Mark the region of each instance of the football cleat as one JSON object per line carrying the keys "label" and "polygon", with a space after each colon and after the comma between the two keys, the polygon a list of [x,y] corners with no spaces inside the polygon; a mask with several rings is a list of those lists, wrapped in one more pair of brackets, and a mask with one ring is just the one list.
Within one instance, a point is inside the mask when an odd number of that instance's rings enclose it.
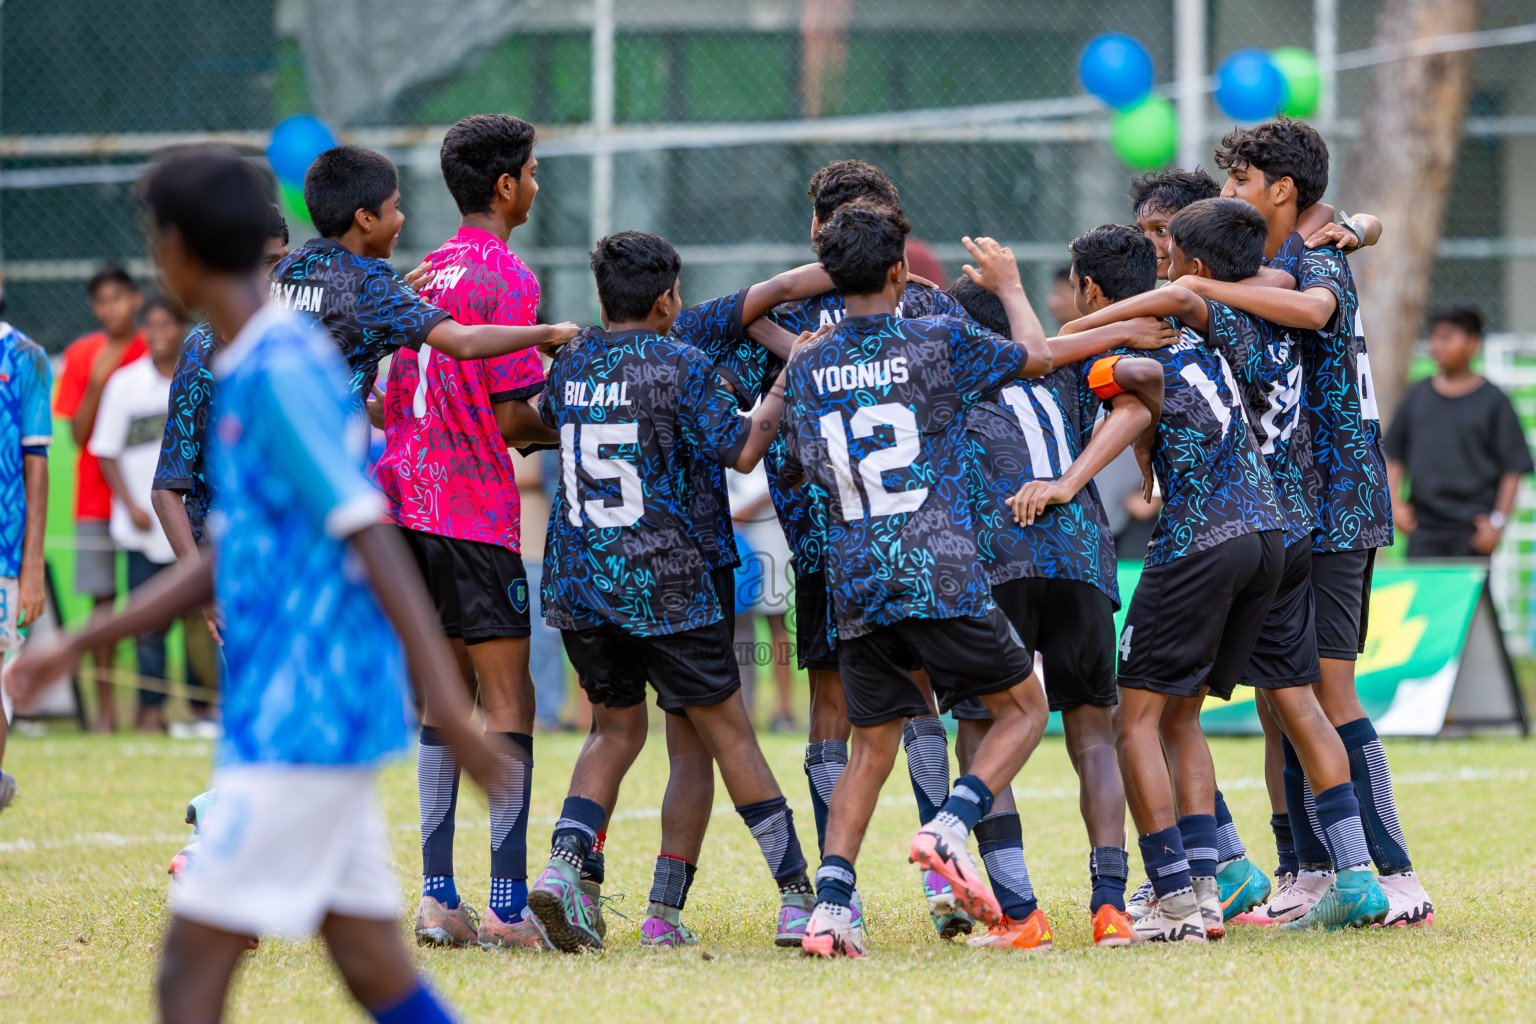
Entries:
{"label": "football cleat", "polygon": [[854,918],[851,908],[836,907],[826,904],[818,904],[812,914],[801,944],[803,954],[828,958],[839,957],[862,958],[867,955],[866,938],[861,921]]}
{"label": "football cleat", "polygon": [[1395,927],[1406,927],[1432,924],[1434,917],[1433,904],[1415,873],[1411,871],[1380,877],[1379,886],[1388,898],[1389,908],[1380,926]]}
{"label": "football cleat", "polygon": [[577,870],[561,858],[553,857],[528,892],[528,904],[551,944],[561,952],[576,953],[588,949],[603,949],[603,941],[595,931],[593,917],[579,885]]}
{"label": "football cleat", "polygon": [[1211,940],[1221,940],[1226,934],[1225,922],[1219,896],[1219,886],[1214,876],[1193,876],[1192,883],[1195,894],[1200,904],[1201,915],[1205,925],[1207,938]]}
{"label": "football cleat", "polygon": [[1207,942],[1207,933],[1200,903],[1194,893],[1190,891],[1159,899],[1146,914],[1134,923],[1135,941],[1154,942]]}
{"label": "football cleat", "polygon": [[540,928],[537,918],[525,908],[517,919],[505,923],[493,909],[488,908],[478,927],[477,940],[480,947],[487,950],[508,949],[528,949],[541,950],[554,948]]}
{"label": "football cleat", "polygon": [[962,934],[971,934],[974,926],[972,919],[956,903],[952,887],[940,874],[930,871],[922,871],[921,876],[925,898],[932,921],[940,938],[951,940]]}
{"label": "football cleat", "polygon": [[1053,948],[1052,931],[1043,911],[1038,908],[1023,920],[1015,920],[1005,915],[998,923],[991,925],[986,933],[967,939],[967,945],[974,947],[1007,948],[1031,950],[1047,950]]}
{"label": "football cleat", "polygon": [[1282,924],[1302,918],[1322,896],[1334,879],[1333,873],[1305,870],[1298,877],[1287,874],[1266,903],[1232,919],[1236,923],[1266,925]]}
{"label": "football cleat", "polygon": [[1126,902],[1126,913],[1134,921],[1148,913],[1157,900],[1154,888],[1149,878],[1144,880],[1133,895]]}
{"label": "football cleat", "polygon": [[977,869],[965,846],[965,837],[934,823],[929,823],[913,837],[908,858],[924,869],[940,875],[951,887],[957,905],[973,919],[989,926],[1001,920],[1003,915],[1000,906]]}
{"label": "football cleat", "polygon": [[1102,905],[1092,918],[1093,940],[1096,946],[1114,947],[1131,945],[1138,940],[1134,927],[1134,923],[1126,913],[1107,903]]}
{"label": "football cleat", "polygon": [[433,897],[423,896],[418,907],[415,922],[415,933],[418,944],[425,945],[463,947],[476,943],[479,938],[480,921],[478,915],[466,901],[461,901],[458,908],[450,909]]}
{"label": "football cleat", "polygon": [[783,893],[781,897],[781,905],[778,917],[775,945],[782,947],[797,947],[801,945],[816,904],[815,896],[808,893]]}
{"label": "football cleat", "polygon": [[18,791],[18,783],[15,776],[0,769],[0,812],[4,811],[13,801]]}
{"label": "football cleat", "polygon": [[1341,871],[1304,916],[1282,925],[1284,931],[1301,931],[1320,928],[1332,931],[1347,927],[1364,927],[1382,922],[1388,913],[1389,899],[1368,869]]}
{"label": "football cleat", "polygon": [[1269,898],[1271,887],[1268,876],[1245,856],[1228,862],[1219,868],[1216,875],[1220,892],[1220,900],[1224,918],[1229,920],[1264,903]]}
{"label": "football cleat", "polygon": [[700,940],[695,933],[680,921],[680,909],[653,902],[648,905],[647,912],[640,929],[640,945],[644,948],[671,948],[698,945]]}

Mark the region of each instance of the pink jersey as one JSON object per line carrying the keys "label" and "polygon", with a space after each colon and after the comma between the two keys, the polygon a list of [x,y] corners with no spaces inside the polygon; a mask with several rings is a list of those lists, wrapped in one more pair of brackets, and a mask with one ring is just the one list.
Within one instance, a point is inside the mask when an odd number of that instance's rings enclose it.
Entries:
{"label": "pink jersey", "polygon": [[[494,402],[529,398],[541,391],[545,380],[541,363],[534,349],[485,360],[458,361],[423,344],[418,353],[402,349],[392,360],[384,401],[386,448],[377,466],[377,478],[390,503],[391,514],[403,527],[452,538],[489,543],[520,551],[520,504],[511,460],[491,409]],[[533,325],[540,291],[534,275],[498,237],[478,228],[462,227],[454,237],[428,257],[436,273],[421,294],[462,324]]]}

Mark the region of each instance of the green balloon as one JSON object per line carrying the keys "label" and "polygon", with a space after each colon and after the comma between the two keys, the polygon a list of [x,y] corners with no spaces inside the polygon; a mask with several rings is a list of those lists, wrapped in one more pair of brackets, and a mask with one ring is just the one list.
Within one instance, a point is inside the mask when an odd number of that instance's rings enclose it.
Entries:
{"label": "green balloon", "polygon": [[1135,107],[1115,114],[1111,122],[1111,144],[1116,155],[1127,165],[1136,170],[1153,170],[1163,167],[1173,159],[1178,147],[1178,119],[1173,104],[1160,96],[1152,95]]}
{"label": "green balloon", "polygon": [[309,216],[303,193],[303,186],[279,181],[278,186],[281,206],[290,218],[296,218],[308,222]]}
{"label": "green balloon", "polygon": [[1286,95],[1280,109],[1281,113],[1289,117],[1302,118],[1312,115],[1318,107],[1322,85],[1317,60],[1309,51],[1299,47],[1283,47],[1270,52],[1271,61],[1280,69],[1287,86]]}

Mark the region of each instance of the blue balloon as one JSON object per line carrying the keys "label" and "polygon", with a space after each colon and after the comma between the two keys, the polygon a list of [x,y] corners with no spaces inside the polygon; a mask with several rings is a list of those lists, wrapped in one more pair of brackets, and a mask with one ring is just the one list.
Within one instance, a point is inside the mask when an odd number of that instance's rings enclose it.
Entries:
{"label": "blue balloon", "polygon": [[301,186],[309,166],[319,154],[337,145],[336,137],[323,122],[308,113],[287,117],[274,128],[267,151],[269,162],[279,180],[288,184]]}
{"label": "blue balloon", "polygon": [[1151,91],[1154,78],[1153,62],[1147,51],[1136,39],[1123,34],[1109,33],[1097,37],[1090,41],[1081,54],[1078,67],[1080,79],[1085,89],[1111,106],[1121,110],[1132,108],[1141,103]]}
{"label": "blue balloon", "polygon": [[1244,49],[1233,52],[1217,67],[1215,97],[1220,107],[1228,116],[1241,121],[1259,121],[1275,116],[1286,97],[1286,78],[1265,50]]}

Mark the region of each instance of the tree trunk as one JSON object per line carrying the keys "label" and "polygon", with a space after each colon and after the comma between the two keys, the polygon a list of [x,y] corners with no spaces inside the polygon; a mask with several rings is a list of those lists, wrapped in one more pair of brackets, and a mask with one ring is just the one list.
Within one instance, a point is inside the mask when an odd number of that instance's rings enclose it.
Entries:
{"label": "tree trunk", "polygon": [[[1472,51],[1400,59],[1375,66],[1371,99],[1361,113],[1361,132],[1347,210],[1371,212],[1384,222],[1381,244],[1352,261],[1360,296],[1362,317],[1383,425],[1389,424],[1404,388],[1405,378],[1419,330],[1449,189],[1461,141],[1470,92]],[[1477,30],[1481,14],[1481,0],[1381,0],[1374,45],[1401,44],[1416,39]]]}

